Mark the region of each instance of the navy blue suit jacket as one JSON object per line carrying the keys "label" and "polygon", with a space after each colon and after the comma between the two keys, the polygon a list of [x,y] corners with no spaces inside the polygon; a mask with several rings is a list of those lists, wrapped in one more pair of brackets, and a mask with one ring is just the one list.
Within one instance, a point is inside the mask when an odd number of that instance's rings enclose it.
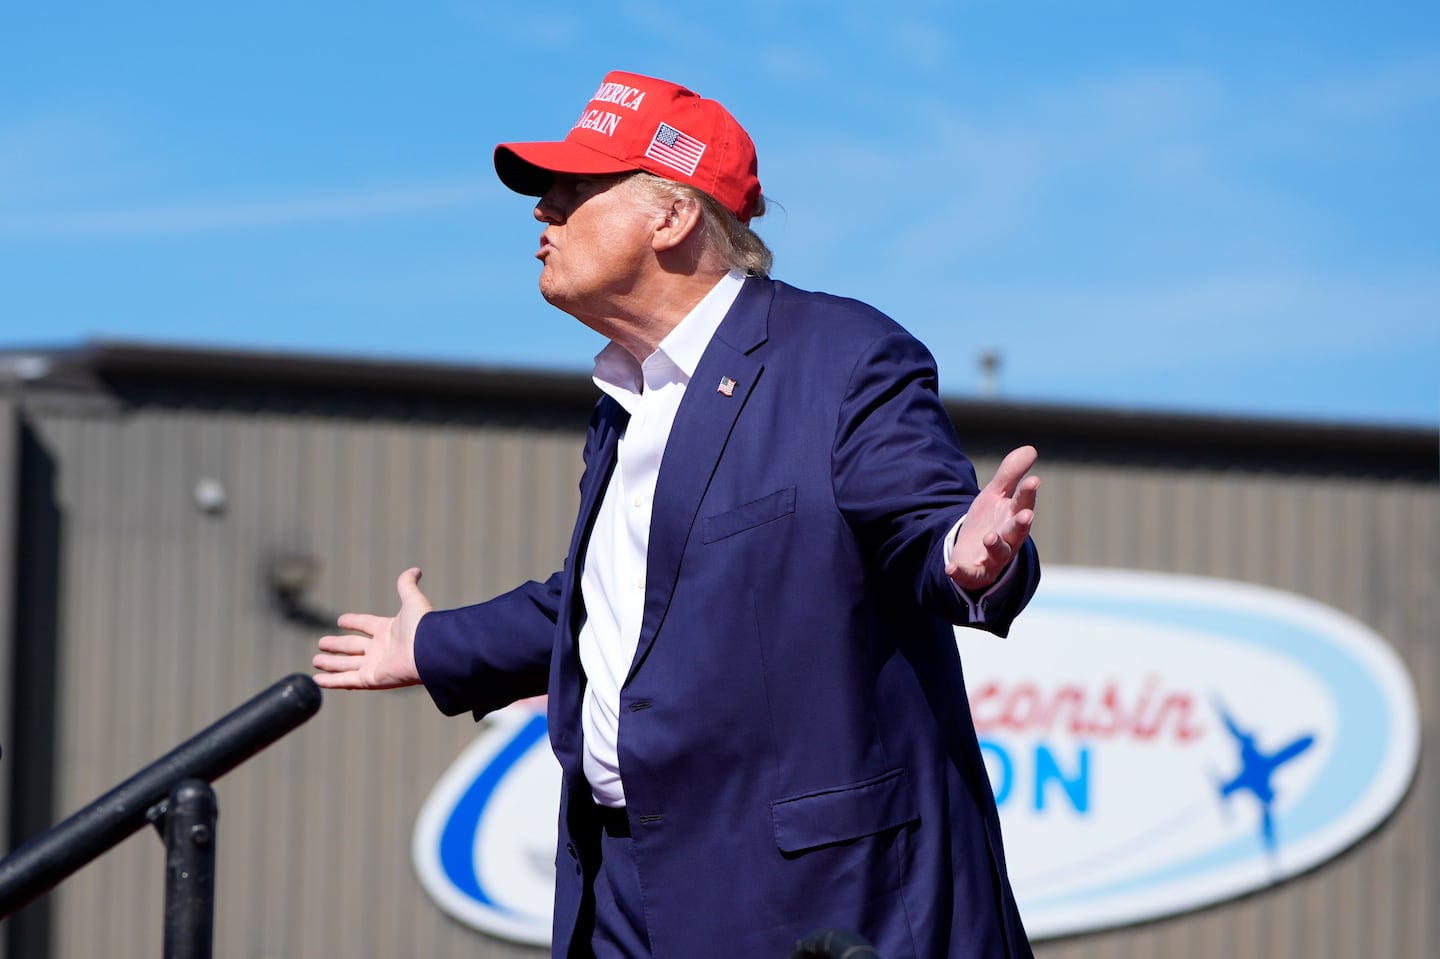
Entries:
{"label": "navy blue suit jacket", "polygon": [[[622,692],[619,754],[652,947],[658,957],[747,956],[782,959],[800,937],[824,927],[866,935],[887,959],[1029,955],[1029,947],[1009,887],[995,807],[973,727],[951,624],[972,623],[1002,636],[1034,590],[1040,568],[1028,543],[1010,576],[974,609],[944,576],[943,538],[977,493],[973,467],[961,451],[937,392],[934,362],[924,347],[892,321],[866,305],[751,277],[706,349],[679,409],[659,472],[649,545],[645,610],[637,654]],[[608,480],[626,414],[607,397],[595,409],[586,443],[579,515],[563,571],[480,605],[425,615],[415,645],[420,675],[442,711],[483,713],[522,697],[549,692],[549,735],[563,771],[555,913],[554,955],[582,946],[599,830],[582,768],[580,712],[584,681],[575,644],[583,615],[578,576],[595,512]],[[715,389],[723,376],[737,383],[731,397]]]}

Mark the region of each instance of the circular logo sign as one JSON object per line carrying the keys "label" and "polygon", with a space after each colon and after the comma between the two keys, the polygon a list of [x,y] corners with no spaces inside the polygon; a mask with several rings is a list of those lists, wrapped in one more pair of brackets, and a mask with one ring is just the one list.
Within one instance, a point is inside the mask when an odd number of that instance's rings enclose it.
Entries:
{"label": "circular logo sign", "polygon": [[1381,637],[1337,611],[1298,596],[1233,582],[1136,572],[1061,568],[1046,571],[1039,591],[1006,640],[958,629],[974,719],[1001,815],[1012,884],[1028,930],[1038,939],[1182,912],[1266,886],[1331,858],[1371,830],[1399,803],[1413,775],[1420,744],[1414,689],[1402,664]]}

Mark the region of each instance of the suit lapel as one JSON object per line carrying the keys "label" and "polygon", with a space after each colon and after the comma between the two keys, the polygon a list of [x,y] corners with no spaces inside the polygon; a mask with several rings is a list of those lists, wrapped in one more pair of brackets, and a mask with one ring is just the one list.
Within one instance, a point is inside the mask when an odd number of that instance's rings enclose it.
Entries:
{"label": "suit lapel", "polygon": [[647,655],[666,616],[678,577],[680,564],[701,503],[738,418],[764,370],[764,363],[752,353],[765,341],[773,283],[751,277],[707,347],[687,387],[667,442],[657,479],[648,548],[646,601],[637,651],[627,682]]}
{"label": "suit lapel", "polygon": [[566,647],[562,652],[576,656],[575,646],[584,613],[580,584],[588,542],[602,498],[617,460],[618,439],[630,417],[613,398],[606,396],[601,398],[596,420],[596,433],[587,463],[578,516],[569,550],[571,574],[568,579],[570,593],[564,613],[568,627],[564,632]]}

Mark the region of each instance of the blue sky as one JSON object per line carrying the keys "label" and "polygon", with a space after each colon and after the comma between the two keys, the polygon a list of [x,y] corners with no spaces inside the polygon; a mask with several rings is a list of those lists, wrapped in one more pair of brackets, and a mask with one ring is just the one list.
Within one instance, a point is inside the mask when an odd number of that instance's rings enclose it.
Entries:
{"label": "blue sky", "polygon": [[602,342],[537,296],[533,203],[498,186],[489,157],[496,141],[561,138],[609,68],[672,78],[725,103],[756,139],[771,214],[756,225],[776,253],[776,276],[799,286],[859,297],[890,313],[932,347],[947,395],[976,395],[980,352],[1000,352],[1000,396],[1016,401],[1427,426],[1440,423],[1440,6],[1433,2],[1297,3],[926,2],[895,4],[739,0],[726,4],[275,3],[13,4],[0,5],[0,349],[112,340],[583,371]]}

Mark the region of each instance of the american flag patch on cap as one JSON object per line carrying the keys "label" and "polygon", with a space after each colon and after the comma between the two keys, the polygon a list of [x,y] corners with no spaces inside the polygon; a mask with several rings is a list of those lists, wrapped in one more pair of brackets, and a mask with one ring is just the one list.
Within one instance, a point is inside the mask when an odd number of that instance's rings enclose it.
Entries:
{"label": "american flag patch on cap", "polygon": [[706,144],[662,122],[653,137],[645,152],[645,156],[681,172],[687,176],[693,176],[703,154],[706,148]]}

